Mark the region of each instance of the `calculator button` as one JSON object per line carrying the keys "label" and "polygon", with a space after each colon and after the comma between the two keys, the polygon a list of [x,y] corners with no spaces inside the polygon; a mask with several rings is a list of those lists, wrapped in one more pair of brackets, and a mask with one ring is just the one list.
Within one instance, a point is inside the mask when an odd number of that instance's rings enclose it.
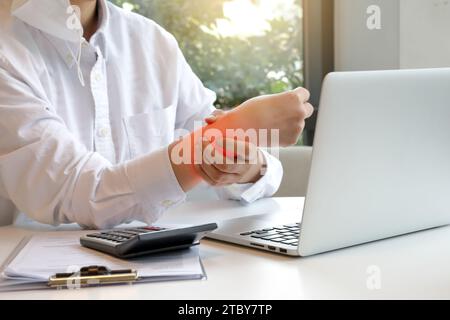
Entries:
{"label": "calculator button", "polygon": [[141,229],[152,231],[160,231],[164,230],[164,228],[153,226],[147,226],[149,227],[144,227]]}
{"label": "calculator button", "polygon": [[102,239],[111,240],[115,240],[116,238],[115,236],[109,235],[102,235],[101,239],[102,237]]}
{"label": "calculator button", "polygon": [[119,231],[115,231],[110,233],[112,234],[112,235],[120,237],[127,238],[127,239],[132,237],[135,235],[133,234],[127,233]]}
{"label": "calculator button", "polygon": [[88,234],[85,236],[95,238],[99,237],[99,235],[97,234]]}
{"label": "calculator button", "polygon": [[143,235],[149,233],[153,232],[152,231],[142,230],[136,235]]}
{"label": "calculator button", "polygon": [[136,234],[132,233],[134,234],[130,233],[124,233],[123,237],[124,236],[125,236],[129,238],[132,238],[136,236]]}
{"label": "calculator button", "polygon": [[143,233],[143,231],[135,229],[127,229],[124,231],[134,235],[138,235]]}

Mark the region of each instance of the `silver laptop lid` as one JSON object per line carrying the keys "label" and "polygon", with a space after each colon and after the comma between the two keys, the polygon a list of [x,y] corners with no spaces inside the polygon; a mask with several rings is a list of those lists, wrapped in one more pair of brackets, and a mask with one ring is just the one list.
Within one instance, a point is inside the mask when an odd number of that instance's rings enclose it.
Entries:
{"label": "silver laptop lid", "polygon": [[426,69],[422,70],[408,70],[334,73],[327,76],[324,83],[314,145],[312,165],[302,224],[299,251],[299,255],[309,255],[442,225],[450,223],[450,69]]}

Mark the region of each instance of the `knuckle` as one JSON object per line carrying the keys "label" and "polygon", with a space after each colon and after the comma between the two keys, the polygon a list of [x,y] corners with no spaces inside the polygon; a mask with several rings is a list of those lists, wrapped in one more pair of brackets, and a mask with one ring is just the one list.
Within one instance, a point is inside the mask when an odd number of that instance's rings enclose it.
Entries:
{"label": "knuckle", "polygon": [[313,116],[312,115],[314,112],[314,108],[310,103],[306,103],[305,105],[305,109],[307,114],[307,117]]}
{"label": "knuckle", "polygon": [[301,88],[302,92],[303,96],[304,94],[305,100],[309,100],[307,99],[310,95],[310,91],[305,88]]}
{"label": "knuckle", "polygon": [[301,121],[307,117],[307,111],[304,105],[302,105],[298,108],[297,113],[298,119]]}
{"label": "knuckle", "polygon": [[299,127],[302,132],[306,126],[306,124],[305,120],[304,120],[300,122]]}
{"label": "knuckle", "polygon": [[298,103],[302,103],[306,102],[309,98],[310,96],[310,92],[306,89],[302,87],[300,87],[292,91],[293,95],[294,93],[296,97],[295,98],[297,102]]}
{"label": "knuckle", "polygon": [[309,99],[310,95],[310,92],[306,89],[302,87],[298,88],[298,93],[301,98],[302,103],[303,102],[305,102]]}
{"label": "knuckle", "polygon": [[301,134],[303,131],[305,127],[305,121],[301,121],[296,128],[296,132],[299,134]]}
{"label": "knuckle", "polygon": [[294,104],[300,104],[301,102],[301,101],[300,97],[298,93],[294,91],[291,91],[286,93],[286,96],[289,101]]}

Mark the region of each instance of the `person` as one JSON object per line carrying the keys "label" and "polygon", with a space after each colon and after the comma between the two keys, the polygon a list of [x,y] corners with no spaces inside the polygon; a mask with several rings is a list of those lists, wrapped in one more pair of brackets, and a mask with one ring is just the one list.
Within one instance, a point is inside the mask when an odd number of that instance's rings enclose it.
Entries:
{"label": "person", "polygon": [[[2,0],[0,11],[0,202],[9,204],[10,210],[24,213],[33,220],[52,225],[75,222],[86,228],[109,228],[135,219],[152,224],[169,208],[184,201],[188,192],[204,181],[214,186],[221,197],[249,203],[275,193],[283,176],[280,162],[264,150],[259,140],[238,139],[226,137],[206,138],[205,128],[223,132],[229,129],[276,129],[279,133],[279,144],[283,146],[295,143],[314,108],[308,103],[309,92],[302,88],[279,94],[253,98],[227,113],[218,111],[212,106],[217,96],[202,85],[184,58],[174,37],[152,21],[135,13],[127,12],[105,0]],[[220,162],[210,161],[176,161],[175,156],[187,154],[189,148],[199,150],[202,156],[209,147],[212,156],[218,156],[231,142],[232,148],[240,146],[244,149],[243,161]],[[195,123],[206,119],[206,125],[194,132]],[[189,133],[178,139],[175,132],[182,129]],[[195,132],[200,133],[201,141],[194,140]],[[225,152],[221,158],[230,158]]]}

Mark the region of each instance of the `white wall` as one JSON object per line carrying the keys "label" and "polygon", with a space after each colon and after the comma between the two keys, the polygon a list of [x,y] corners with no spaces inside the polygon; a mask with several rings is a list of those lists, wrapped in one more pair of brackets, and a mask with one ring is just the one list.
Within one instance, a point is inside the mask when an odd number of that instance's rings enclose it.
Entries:
{"label": "white wall", "polygon": [[[398,4],[397,0],[335,0],[335,71],[342,71],[366,70],[389,69],[397,69],[399,64]],[[366,21],[368,17],[366,11],[369,6],[375,4],[381,8],[381,14],[382,28],[379,30],[368,30]]]}
{"label": "white wall", "polygon": [[400,68],[450,67],[450,0],[400,0]]}
{"label": "white wall", "polygon": [[[335,0],[335,65],[337,71],[368,70],[407,68],[440,67],[450,67],[450,0]],[[381,9],[381,30],[369,30],[366,25],[368,15],[366,11],[369,5],[378,5]]]}

